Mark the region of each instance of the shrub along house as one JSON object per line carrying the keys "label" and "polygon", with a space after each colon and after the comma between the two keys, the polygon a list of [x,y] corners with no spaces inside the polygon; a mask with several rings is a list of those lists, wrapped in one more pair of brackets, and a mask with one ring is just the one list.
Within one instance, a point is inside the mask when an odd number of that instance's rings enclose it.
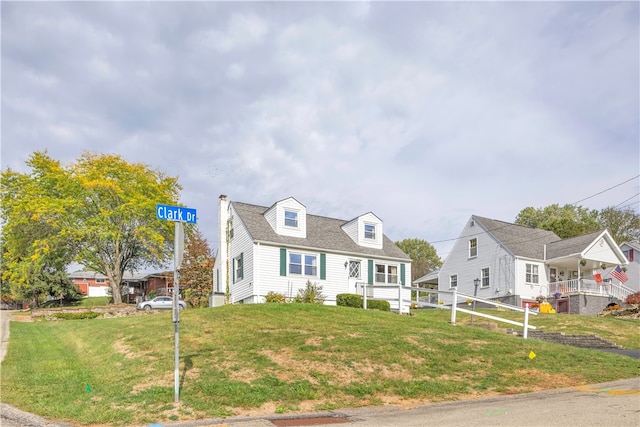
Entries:
{"label": "shrub along house", "polygon": [[[474,215],[470,218],[438,274],[438,290],[457,291],[487,299],[499,299],[503,302],[516,305],[534,304],[541,296],[550,301],[558,313],[595,314],[603,310],[609,302],[623,301],[633,291],[616,279],[605,275],[606,267],[627,265],[627,260],[607,230],[563,240],[550,231],[526,227]],[[451,297],[443,293],[439,299],[450,303]]]}
{"label": "shrub along house", "polygon": [[346,293],[362,293],[363,284],[390,285],[393,289],[367,289],[369,297],[389,299],[392,310],[398,310],[398,295],[402,292],[402,299],[407,301],[400,306],[402,312],[408,312],[410,290],[402,291],[401,286],[410,287],[411,259],[383,233],[383,222],[371,212],[350,220],[342,220],[308,214],[305,206],[292,197],[277,202],[269,207],[229,201],[223,194],[219,200],[218,224],[219,246],[214,268],[214,291],[213,306],[222,305],[227,298],[229,303],[262,303],[269,292],[280,293],[290,300],[310,282],[322,286],[325,304],[336,305],[336,295]]}

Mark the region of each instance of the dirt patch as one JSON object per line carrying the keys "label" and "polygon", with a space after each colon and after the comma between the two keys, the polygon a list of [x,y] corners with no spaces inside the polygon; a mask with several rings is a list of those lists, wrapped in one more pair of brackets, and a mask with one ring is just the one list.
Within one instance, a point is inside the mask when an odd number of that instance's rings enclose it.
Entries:
{"label": "dirt patch", "polygon": [[20,322],[33,322],[34,319],[32,318],[31,314],[12,314],[11,317],[11,321]]}

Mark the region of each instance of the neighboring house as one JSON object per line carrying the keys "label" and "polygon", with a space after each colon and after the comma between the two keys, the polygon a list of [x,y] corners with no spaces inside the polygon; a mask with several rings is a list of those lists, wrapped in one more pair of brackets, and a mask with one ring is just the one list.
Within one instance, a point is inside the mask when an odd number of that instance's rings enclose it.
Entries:
{"label": "neighboring house", "polygon": [[[168,276],[173,273],[144,274],[125,272],[123,276],[122,290],[123,292],[123,302],[135,303],[138,297],[143,297],[153,290],[159,294],[170,294],[173,285],[168,285]],[[85,296],[92,297],[111,296],[110,282],[107,276],[97,272],[88,270],[84,270],[71,273],[67,275]]]}
{"label": "neighboring house", "polygon": [[72,278],[73,282],[84,295],[90,297],[95,297],[110,296],[110,288],[109,279],[103,274],[92,271],[78,271],[68,274],[68,278]]}
{"label": "neighboring house", "polygon": [[270,207],[259,206],[237,202],[228,202],[226,196],[222,195],[219,201],[219,248],[214,267],[214,290],[218,297],[212,299],[212,305],[222,305],[227,297],[229,303],[263,303],[268,292],[280,293],[289,299],[294,298],[300,290],[305,288],[308,281],[320,285],[325,296],[325,304],[336,305],[336,295],[344,293],[361,293],[364,285],[390,285],[393,289],[367,289],[369,297],[389,299],[392,310],[398,310],[398,294],[402,294],[401,312],[408,312],[410,291],[402,291],[401,286],[410,287],[411,259],[383,234],[383,222],[371,212],[350,220],[342,220],[308,214],[305,206],[292,197],[277,202]]}
{"label": "neighboring house", "polygon": [[[640,292],[640,243],[636,242],[625,242],[620,245],[620,249],[624,255],[628,262],[628,265],[624,266],[626,270],[625,273],[627,277],[627,281],[623,284],[635,292]],[[610,278],[614,281],[618,280],[610,274],[613,268],[607,268],[606,272],[602,275],[605,279]]]}
{"label": "neighboring house", "polygon": [[[440,270],[438,277],[438,290],[445,291],[453,290],[487,299],[499,299],[504,302],[516,305],[533,304],[540,295],[545,297],[554,305],[557,312],[595,314],[605,308],[608,302],[622,300],[632,291],[617,281],[605,281],[603,266],[623,266],[627,264],[626,258],[607,230],[567,239],[560,239],[554,232],[526,227],[474,215],[470,218]],[[451,303],[451,295],[442,293],[439,298],[447,303]]]}

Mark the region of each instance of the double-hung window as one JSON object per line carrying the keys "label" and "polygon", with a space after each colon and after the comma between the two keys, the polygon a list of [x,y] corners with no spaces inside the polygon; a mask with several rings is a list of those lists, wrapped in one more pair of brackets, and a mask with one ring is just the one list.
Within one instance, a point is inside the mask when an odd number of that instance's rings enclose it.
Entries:
{"label": "double-hung window", "polygon": [[295,211],[285,210],[284,215],[284,225],[288,227],[298,228],[298,212]]}
{"label": "double-hung window", "polygon": [[456,288],[457,286],[457,282],[458,280],[457,275],[451,275],[450,278],[450,287],[452,288]]}
{"label": "double-hung window", "polygon": [[317,276],[318,262],[318,258],[316,255],[308,254],[295,253],[291,252],[293,253],[289,253],[289,273],[310,276]]}
{"label": "double-hung window", "polygon": [[474,238],[469,240],[469,258],[472,258],[477,257],[477,238]]}
{"label": "double-hung window", "polygon": [[538,270],[539,266],[534,264],[528,264],[527,262],[526,267],[526,283],[538,284],[539,282],[539,274]]}
{"label": "double-hung window", "polygon": [[240,254],[238,257],[234,258],[234,283],[239,281],[243,279],[243,254]]}
{"label": "double-hung window", "polygon": [[372,224],[365,224],[364,229],[364,235],[365,239],[372,240],[376,240],[376,226]]}
{"label": "double-hung window", "polygon": [[489,268],[483,268],[481,271],[481,288],[485,288],[490,286],[490,281]]}
{"label": "double-hung window", "polygon": [[398,282],[398,267],[396,266],[387,266],[387,270],[388,272],[387,276],[388,278],[387,283],[393,284],[397,284]]}
{"label": "double-hung window", "polygon": [[375,280],[377,283],[396,284],[398,283],[398,267],[394,265],[376,264],[375,267]]}

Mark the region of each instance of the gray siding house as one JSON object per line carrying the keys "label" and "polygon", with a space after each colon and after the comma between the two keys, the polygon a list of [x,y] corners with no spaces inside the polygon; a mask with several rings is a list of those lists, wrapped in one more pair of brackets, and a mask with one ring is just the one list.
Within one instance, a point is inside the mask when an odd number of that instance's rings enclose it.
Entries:
{"label": "gray siding house", "polygon": [[[607,230],[567,239],[560,239],[555,233],[473,215],[468,221],[449,255],[438,273],[438,290],[451,291],[454,287],[457,291],[487,299],[499,299],[504,302],[516,305],[532,304],[540,297],[545,297],[554,305],[557,312],[592,314],[602,310],[608,301],[620,301],[633,291],[627,287],[604,274],[607,267],[628,264],[624,255]],[[446,303],[451,303],[451,296],[443,293],[439,298]]]}

